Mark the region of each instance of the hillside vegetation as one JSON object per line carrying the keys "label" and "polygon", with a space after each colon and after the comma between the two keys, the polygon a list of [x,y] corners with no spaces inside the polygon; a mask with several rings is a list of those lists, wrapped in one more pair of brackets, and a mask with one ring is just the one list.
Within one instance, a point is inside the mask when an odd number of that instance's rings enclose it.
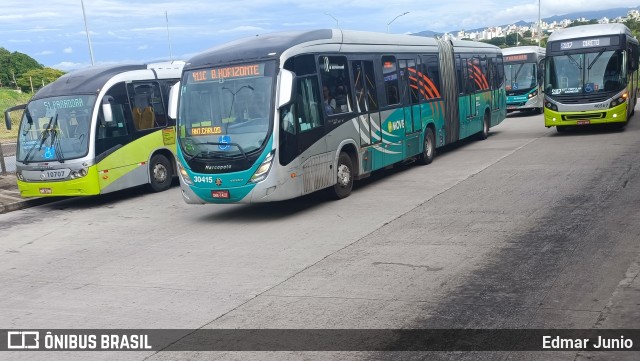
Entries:
{"label": "hillside vegetation", "polygon": [[21,115],[21,111],[16,112],[12,112],[11,116],[12,122],[12,130],[8,131],[5,124],[4,113],[5,110],[13,106],[26,103],[31,98],[31,94],[17,92],[13,90],[5,89],[0,89],[0,109],[2,121],[0,127],[0,142],[4,142],[15,139],[17,136],[17,130],[19,122],[19,118]]}

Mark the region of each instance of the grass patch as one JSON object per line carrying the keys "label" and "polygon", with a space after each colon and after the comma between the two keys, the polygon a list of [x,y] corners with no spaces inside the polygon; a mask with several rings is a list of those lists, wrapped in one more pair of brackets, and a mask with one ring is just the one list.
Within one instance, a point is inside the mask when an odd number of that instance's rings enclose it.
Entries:
{"label": "grass patch", "polygon": [[0,141],[4,143],[9,143],[16,140],[18,132],[18,127],[22,111],[16,111],[11,113],[10,115],[12,122],[12,129],[7,131],[4,116],[4,111],[9,108],[17,105],[26,103],[31,98],[32,94],[28,93],[20,93],[10,89],[0,89],[0,110],[1,114],[0,136]]}

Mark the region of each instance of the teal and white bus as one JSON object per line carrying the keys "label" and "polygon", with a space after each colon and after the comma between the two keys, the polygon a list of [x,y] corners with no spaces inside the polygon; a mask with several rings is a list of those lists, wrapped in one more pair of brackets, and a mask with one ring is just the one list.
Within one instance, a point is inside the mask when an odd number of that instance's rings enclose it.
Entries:
{"label": "teal and white bus", "polygon": [[507,48],[502,50],[505,69],[505,87],[507,98],[507,112],[520,111],[535,111],[542,114],[544,103],[543,93],[544,65],[545,49],[537,46],[521,46],[517,47]]}
{"label": "teal and white bus", "polygon": [[467,41],[445,40],[414,36],[326,29],[302,32],[274,33],[231,42],[200,54],[187,61],[180,84],[172,89],[169,114],[177,116],[177,153],[181,187],[186,203],[253,203],[289,199],[327,188],[336,199],[350,195],[354,180],[368,176],[372,172],[397,163],[415,159],[425,165],[433,160],[437,148],[471,136],[487,138],[490,127],[498,125],[506,116],[506,97],[504,89],[504,70],[500,48],[487,44]]}
{"label": "teal and white bus", "polygon": [[569,126],[611,123],[624,128],[633,112],[637,101],[638,89],[638,63],[639,59],[638,42],[627,27],[622,24],[595,24],[574,27],[555,31],[548,39],[545,64],[545,103],[544,118],[546,127],[555,126],[558,132],[562,132]]}

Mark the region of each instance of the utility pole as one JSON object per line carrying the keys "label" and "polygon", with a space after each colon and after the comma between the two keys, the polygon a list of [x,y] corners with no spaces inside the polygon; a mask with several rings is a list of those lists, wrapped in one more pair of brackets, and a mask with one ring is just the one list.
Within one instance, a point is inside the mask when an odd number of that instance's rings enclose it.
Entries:
{"label": "utility pole", "polygon": [[94,57],[93,53],[92,46],[88,29],[85,11],[84,7],[83,0],[81,0],[81,3],[83,15],[84,20],[85,30],[87,37],[90,55],[91,63],[92,65],[96,64],[94,62]]}

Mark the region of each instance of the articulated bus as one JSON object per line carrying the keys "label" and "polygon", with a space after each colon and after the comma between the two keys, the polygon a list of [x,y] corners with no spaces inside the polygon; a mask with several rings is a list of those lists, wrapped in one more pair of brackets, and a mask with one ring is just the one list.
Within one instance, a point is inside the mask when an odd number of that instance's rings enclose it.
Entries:
{"label": "articulated bus", "polygon": [[505,87],[507,98],[507,112],[517,111],[535,111],[542,114],[544,103],[543,93],[544,65],[545,49],[537,46],[522,46],[502,49],[505,69]]}
{"label": "articulated bus", "polygon": [[[144,65],[140,64],[94,67],[68,73],[39,90],[24,107],[17,140],[16,166],[18,187],[23,197],[46,196],[79,196],[103,194],[147,183],[153,191],[163,191],[170,187],[175,170],[175,121],[167,116],[167,102],[170,89],[179,80],[184,62],[167,62]],[[5,112],[7,127],[11,127],[9,115]]]}
{"label": "articulated bus", "polygon": [[545,101],[544,118],[546,127],[555,126],[558,132],[562,132],[569,126],[593,124],[613,123],[622,128],[626,125],[636,106],[638,91],[638,40],[633,37],[629,29],[621,24],[595,24],[573,27],[555,31],[548,39],[545,68]]}
{"label": "articulated bus", "polygon": [[336,199],[347,197],[351,192],[354,180],[368,176],[372,172],[400,162],[416,159],[419,163],[428,164],[433,160],[436,148],[474,135],[485,139],[491,127],[499,124],[506,117],[506,100],[502,56],[499,48],[478,42],[443,40],[414,36],[327,29],[262,35],[225,44],[190,59],[185,66],[180,85],[172,89],[170,115],[177,111],[178,163],[182,193],[186,203],[252,203],[289,199],[327,188]]}

